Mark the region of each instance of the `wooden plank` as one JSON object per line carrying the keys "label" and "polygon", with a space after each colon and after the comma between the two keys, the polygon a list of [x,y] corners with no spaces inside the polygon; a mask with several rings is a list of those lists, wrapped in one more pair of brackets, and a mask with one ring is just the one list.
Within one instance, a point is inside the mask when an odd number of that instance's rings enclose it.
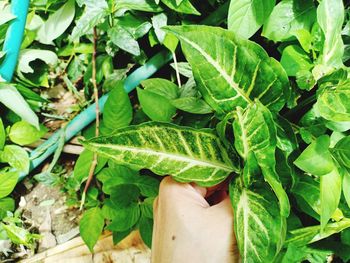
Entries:
{"label": "wooden plank", "polygon": [[109,232],[104,233],[96,245],[94,250],[94,254],[91,254],[81,238],[79,237],[57,246],[44,252],[27,259],[19,261],[23,263],[34,263],[38,262],[43,263],[104,263],[150,263],[150,257],[151,253],[150,250],[143,242],[138,231],[134,231],[126,238],[117,245],[113,245],[112,234]]}

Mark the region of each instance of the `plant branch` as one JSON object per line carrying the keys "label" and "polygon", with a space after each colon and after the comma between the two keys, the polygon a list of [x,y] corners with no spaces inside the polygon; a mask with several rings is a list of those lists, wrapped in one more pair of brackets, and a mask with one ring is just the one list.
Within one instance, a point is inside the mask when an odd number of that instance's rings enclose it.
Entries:
{"label": "plant branch", "polygon": [[[95,132],[95,137],[99,136],[99,128],[100,122],[99,115],[100,111],[99,106],[99,97],[97,84],[96,79],[96,68],[97,46],[97,41],[98,39],[96,27],[94,27],[93,32],[93,45],[94,51],[93,49],[92,66],[92,77],[91,81],[93,85],[94,94],[94,98],[96,107],[95,110],[96,114],[96,118],[95,125],[96,123]],[[93,158],[93,160],[91,164],[88,177],[83,193],[82,197],[81,206],[81,210],[85,201],[86,194],[92,181],[97,163],[97,155],[98,154],[94,153]]]}

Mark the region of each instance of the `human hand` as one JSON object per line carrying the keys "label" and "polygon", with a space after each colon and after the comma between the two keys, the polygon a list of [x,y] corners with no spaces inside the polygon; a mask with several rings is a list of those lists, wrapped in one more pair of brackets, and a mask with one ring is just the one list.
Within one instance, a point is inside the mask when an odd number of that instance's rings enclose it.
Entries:
{"label": "human hand", "polygon": [[211,207],[205,198],[208,189],[194,185],[175,182],[171,177],[167,177],[161,182],[159,195],[154,204],[154,222],[152,248],[152,263],[180,263],[184,262],[199,263],[224,263],[239,262],[239,257],[236,242],[233,231],[233,211],[228,195],[223,191],[220,192],[219,202]]}

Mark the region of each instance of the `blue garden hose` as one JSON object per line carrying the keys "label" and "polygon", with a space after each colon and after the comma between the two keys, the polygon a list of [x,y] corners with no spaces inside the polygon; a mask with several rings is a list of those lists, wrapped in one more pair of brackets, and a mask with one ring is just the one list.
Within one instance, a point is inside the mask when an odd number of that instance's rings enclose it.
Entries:
{"label": "blue garden hose", "polygon": [[17,63],[24,32],[29,4],[29,0],[11,0],[11,10],[12,14],[16,17],[13,21],[11,21],[8,29],[3,47],[3,50],[6,54],[3,62],[0,66],[0,75],[5,81],[10,82],[12,78]]}
{"label": "blue garden hose", "polygon": [[[138,86],[142,80],[148,79],[151,76],[160,68],[166,64],[170,61],[172,57],[171,53],[166,51],[162,51],[150,59],[147,63],[136,70],[126,78],[124,85],[125,89],[128,93]],[[78,115],[74,119],[70,121],[64,129],[65,137],[65,141],[68,141],[78,133],[90,124],[96,117],[95,104],[92,104]],[[62,129],[53,134],[50,138],[30,153],[31,158],[36,157],[31,162],[30,171],[37,167],[46,159],[53,153],[55,152],[58,147],[59,143],[59,139],[62,133]],[[102,112],[105,103],[108,97],[108,93],[99,99],[99,107]],[[22,179],[28,174],[22,174],[20,179]]]}

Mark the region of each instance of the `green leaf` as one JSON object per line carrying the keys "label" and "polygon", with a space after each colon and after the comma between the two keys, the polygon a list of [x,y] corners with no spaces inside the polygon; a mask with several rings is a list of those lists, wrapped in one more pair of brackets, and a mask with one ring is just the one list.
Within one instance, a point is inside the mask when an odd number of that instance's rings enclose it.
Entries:
{"label": "green leaf", "polygon": [[212,109],[204,100],[196,98],[197,97],[183,97],[171,101],[171,104],[177,108],[183,111],[195,114],[207,114],[212,113]]}
{"label": "green leaf", "polygon": [[343,192],[344,196],[349,208],[350,208],[350,173],[347,169],[343,169],[345,170],[343,173],[343,178],[342,182]]}
{"label": "green leaf", "polygon": [[327,174],[320,177],[320,189],[321,211],[321,230],[325,227],[331,217],[338,207],[341,195],[342,187],[342,179],[339,173],[337,167],[334,170]]}
{"label": "green leaf", "polygon": [[0,12],[0,25],[3,25],[12,20],[16,18],[16,16],[12,14],[10,7],[11,6],[7,6],[7,7],[1,9]]}
{"label": "green leaf", "polygon": [[317,249],[306,246],[301,246],[303,247],[291,245],[288,246],[286,254],[284,255],[282,260],[281,263],[298,263],[306,261],[309,262],[324,262],[324,259],[327,258],[333,254],[333,251],[326,250],[322,249]]}
{"label": "green leaf", "polygon": [[280,64],[274,59],[269,57],[265,51],[258,45],[250,41],[238,39],[232,32],[219,28],[204,26],[174,26],[165,28],[180,39],[185,55],[192,67],[195,79],[199,89],[207,103],[218,113],[222,115],[231,111],[239,106],[244,108],[253,102],[254,98],[258,98],[262,103],[274,111],[279,111],[285,103],[286,97],[289,97],[289,85],[287,76]]}
{"label": "green leaf", "polygon": [[93,28],[94,27],[103,21],[104,17],[108,15],[109,11],[107,2],[104,0],[84,0],[85,7],[83,15],[76,22],[76,24],[71,34],[70,39],[73,42],[77,40],[78,38],[91,32]]}
{"label": "green leaf", "polygon": [[313,1],[311,0],[296,1],[292,0],[283,0],[276,5],[267,21],[266,22],[263,29],[262,35],[276,42],[279,41],[284,41],[294,36],[297,31],[301,29],[305,29],[310,31],[311,27],[316,19],[316,10]]}
{"label": "green leaf", "polygon": [[141,213],[143,217],[147,217],[148,218],[153,219],[153,202],[154,204],[155,197],[149,197],[151,198],[146,198],[140,205]]}
{"label": "green leaf", "polygon": [[322,0],[319,5],[317,9],[317,21],[325,36],[322,53],[321,60],[321,64],[328,66],[332,66],[338,68],[343,65],[342,59],[344,51],[344,46],[341,34],[343,24],[344,20],[344,6],[342,0]]}
{"label": "green leaf", "polygon": [[24,120],[36,127],[39,128],[39,122],[38,118],[31,108],[30,108],[28,104],[14,86],[10,84],[0,83],[0,102],[15,113]]}
{"label": "green leaf", "polygon": [[[90,167],[93,160],[93,156],[94,156],[93,152],[89,151],[85,149],[79,156],[74,167],[74,172],[73,172],[75,180],[81,184],[82,183],[87,180],[87,179],[89,175]],[[108,160],[108,159],[98,156],[97,161],[97,165],[95,169],[94,174],[96,174],[104,167]]]}
{"label": "green leaf", "polygon": [[38,41],[44,44],[52,44],[52,41],[62,35],[67,29],[72,22],[74,18],[75,14],[75,0],[70,0],[65,3],[62,7],[50,15],[48,19],[45,22],[39,29],[37,33],[37,37]]}
{"label": "green leaf", "polygon": [[141,53],[140,48],[138,42],[134,39],[133,35],[129,32],[123,27],[118,24],[117,23],[114,27],[109,30],[108,31],[108,35],[111,41],[117,46],[121,49],[132,54],[132,55],[139,56]]}
{"label": "green leaf", "polygon": [[93,249],[99,238],[103,230],[104,224],[105,224],[104,219],[102,212],[100,208],[96,207],[88,210],[84,213],[79,226],[80,230],[80,234],[82,238],[88,247],[91,252],[93,252]]}
{"label": "green leaf", "polygon": [[47,128],[44,126],[40,126],[40,130],[25,121],[19,121],[21,122],[16,122],[11,128],[9,133],[9,137],[11,141],[17,144],[22,145],[27,145],[35,142],[41,138],[41,137],[47,133]]}
{"label": "green leaf", "polygon": [[153,224],[153,220],[149,218],[142,216],[141,217],[139,223],[139,229],[141,237],[145,244],[150,248],[151,248],[152,244]]}
{"label": "green leaf", "polygon": [[111,194],[111,200],[115,208],[124,208],[129,207],[133,203],[137,203],[138,200],[140,195],[140,191],[138,187],[134,185],[130,184],[124,184],[113,187]]}
{"label": "green leaf", "polygon": [[228,30],[232,31],[243,38],[247,39],[254,35],[263,24],[272,12],[274,5],[275,7],[276,0],[238,0],[234,1],[231,1],[229,9],[228,20]]}
{"label": "green leaf", "polygon": [[[15,202],[13,198],[12,198],[6,197],[8,198],[0,198],[0,220],[1,220],[7,216],[7,212],[10,211],[14,211],[15,207]],[[1,225],[0,227],[0,233],[1,231]],[[1,188],[0,190],[1,192]],[[1,233],[0,235],[1,236]],[[1,240],[1,237],[0,238]]]}
{"label": "green leaf", "polygon": [[58,58],[56,54],[53,52],[49,50],[33,49],[23,49],[25,50],[21,50],[18,63],[17,70],[23,73],[34,73],[34,69],[30,66],[30,63],[36,60],[40,60],[44,62],[49,65],[53,66],[58,62]]}
{"label": "green leaf", "polygon": [[[257,101],[251,105],[243,112],[241,108],[238,108],[236,112],[236,118],[233,124],[234,135],[235,139],[235,148],[245,162],[245,169],[252,166],[250,158],[252,154],[255,156],[256,161],[261,168],[265,179],[271,186],[274,190],[280,202],[282,216],[288,216],[290,208],[288,198],[280,182],[277,174],[275,170],[276,163],[275,156],[275,152],[277,141],[276,129],[271,112],[259,102]],[[251,173],[244,173],[244,185],[249,186],[255,178],[251,178]]]}
{"label": "green leaf", "polygon": [[329,148],[330,140],[329,136],[324,135],[319,137],[306,148],[301,154],[294,162],[295,165],[302,170],[313,175],[321,176],[330,173],[335,167],[331,154],[328,148]]}
{"label": "green leaf", "polygon": [[348,168],[350,168],[350,147],[349,149],[350,141],[350,136],[346,136],[337,142],[334,148],[332,149],[332,153],[333,155],[337,160],[340,164]]}
{"label": "green leaf", "polygon": [[123,16],[118,18],[116,21],[116,23],[125,29],[136,39],[140,38],[147,34],[152,27],[152,25],[148,20],[144,18],[139,16],[135,16],[129,13],[128,13]]}
{"label": "green leaf", "polygon": [[281,59],[281,64],[284,68],[285,69],[288,76],[296,76],[298,72],[303,70],[305,71],[309,71],[313,66],[313,65],[310,59],[306,53],[299,46],[295,45],[288,45],[283,51]]}
{"label": "green leaf", "polygon": [[162,0],[163,3],[171,9],[176,11],[180,13],[197,15],[201,15],[200,14],[196,8],[192,5],[190,0],[182,0],[180,4],[177,4],[176,0]]}
{"label": "green leaf", "polygon": [[135,126],[131,126],[117,130],[114,135],[97,138],[83,142],[84,146],[88,149],[111,159],[115,162],[122,165],[150,169],[155,173],[161,175],[171,174],[175,180],[182,182],[195,182],[203,186],[212,186],[224,180],[231,172],[238,171],[234,156],[230,156],[221,143],[218,137],[209,130],[197,130],[187,127],[182,127],[171,124],[152,122]]}
{"label": "green leaf", "polygon": [[129,206],[125,207],[115,207],[115,206],[112,202],[108,202],[104,205],[108,207],[113,211],[112,219],[112,223],[108,225],[107,229],[113,231],[122,232],[126,231],[130,229],[139,221],[140,217],[140,209],[139,205],[135,202],[132,202]]}
{"label": "green leaf", "polygon": [[8,195],[13,191],[17,183],[18,182],[19,176],[18,172],[11,171],[9,172],[2,172],[4,171],[0,172],[0,199],[7,196]]}
{"label": "green leaf", "polygon": [[0,153],[0,161],[3,162],[8,163],[11,167],[15,168],[18,172],[28,173],[29,171],[29,158],[28,154],[25,150],[25,149],[15,145],[6,145],[4,148],[3,152]]}
{"label": "green leaf", "polygon": [[165,39],[166,33],[161,29],[162,27],[167,25],[167,17],[165,13],[161,13],[152,17],[152,23],[154,30],[155,33],[159,42],[162,43],[163,43],[164,39]]}
{"label": "green leaf", "polygon": [[236,179],[236,183],[231,183],[230,188],[230,193],[232,204],[233,204],[235,232],[239,250],[242,262],[272,262],[282,247],[286,233],[286,219],[280,215],[280,212],[277,200],[271,190],[265,186],[254,186],[254,191],[242,187],[239,183],[239,179]]}
{"label": "green leaf", "polygon": [[6,138],[6,134],[3,123],[1,117],[0,120],[0,151],[3,150],[3,149],[5,145]]}
{"label": "green leaf", "polygon": [[[138,88],[137,90],[139,99],[142,109],[151,120],[158,121],[170,122],[172,118],[176,112],[176,108],[172,105],[171,100],[178,98],[179,94],[178,86],[168,80],[155,78],[153,79],[149,79],[142,82],[141,83],[145,90]],[[157,101],[157,107],[154,107],[154,102]]]}
{"label": "green leaf", "polygon": [[350,96],[350,78],[334,87],[328,87],[324,89],[319,96],[315,105],[315,109],[319,114],[322,117],[328,120],[332,121],[341,122],[350,121],[350,102],[349,104]]}
{"label": "green leaf", "polygon": [[113,87],[112,91],[110,92],[107,100],[104,107],[103,112],[103,122],[106,127],[112,130],[123,127],[129,125],[132,120],[133,115],[133,111],[131,103],[128,95],[124,89],[124,82],[122,81],[112,79],[105,80],[104,85],[104,89],[108,89],[109,86]]}
{"label": "green leaf", "polygon": [[7,225],[3,224],[1,224],[1,225],[6,232],[7,235],[10,240],[15,244],[20,245],[24,245],[30,247],[32,247],[35,239],[39,239],[40,235],[32,234],[27,230],[22,227],[19,227],[14,224]]}
{"label": "green leaf", "polygon": [[350,227],[350,219],[344,217],[341,221],[333,223],[328,223],[322,231],[320,225],[306,227],[290,231],[290,234],[285,243],[285,245],[294,244],[292,245],[301,246],[319,241],[332,235],[340,232]]}
{"label": "green leaf", "polygon": [[163,10],[162,8],[151,1],[147,0],[117,0],[116,2],[115,0],[116,8],[118,11],[119,9],[122,14],[126,11],[129,10],[141,11],[148,12],[160,12]]}

